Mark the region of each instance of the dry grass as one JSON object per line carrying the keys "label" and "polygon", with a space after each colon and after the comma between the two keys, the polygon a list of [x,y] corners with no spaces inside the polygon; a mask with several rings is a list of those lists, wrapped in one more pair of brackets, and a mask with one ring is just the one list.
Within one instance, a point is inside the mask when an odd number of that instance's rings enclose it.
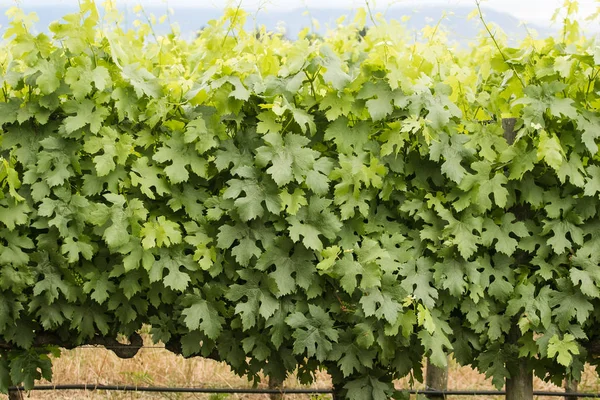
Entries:
{"label": "dry grass", "polygon": [[[232,373],[225,364],[199,358],[187,360],[166,350],[158,348],[143,348],[134,359],[124,360],[120,359],[111,352],[100,348],[79,348],[69,351],[64,351],[60,358],[54,362],[54,375],[53,384],[76,384],[80,383],[99,384],[151,386],[188,386],[218,388],[232,388],[251,387],[247,380]],[[268,395],[225,395],[153,393],[72,391],[36,391],[28,394],[25,398],[42,400],[107,399],[220,399],[247,399],[258,400],[268,399]],[[472,369],[459,366],[451,362],[449,376],[449,389],[494,389],[490,381]],[[593,368],[587,367],[580,385],[580,391],[600,392],[600,381]],[[332,384],[326,373],[320,373],[312,388],[326,388]],[[536,379],[534,385],[535,390],[562,390],[555,386]],[[284,387],[301,387],[294,377],[291,377],[284,383]],[[456,397],[457,400],[497,399],[492,397]],[[286,395],[284,399],[310,399],[311,396],[293,395]],[[397,382],[397,388],[409,388],[408,378]],[[424,385],[416,383],[414,389],[424,389]],[[312,398],[328,398],[330,396],[312,396]],[[147,338],[146,346],[154,346]],[[260,386],[267,387],[266,382]]]}

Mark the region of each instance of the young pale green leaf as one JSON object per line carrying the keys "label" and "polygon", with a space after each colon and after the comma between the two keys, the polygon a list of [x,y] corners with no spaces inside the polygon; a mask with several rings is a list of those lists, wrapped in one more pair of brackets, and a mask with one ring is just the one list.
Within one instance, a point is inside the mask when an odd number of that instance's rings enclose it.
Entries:
{"label": "young pale green leaf", "polygon": [[556,334],[549,340],[547,352],[548,352],[548,356],[552,358],[556,357],[558,363],[566,367],[570,366],[573,359],[573,355],[581,354],[579,348],[575,340],[575,338],[572,334],[566,333],[561,340]]}
{"label": "young pale green leaf", "polygon": [[175,222],[167,220],[164,216],[159,216],[159,217],[145,223],[141,230],[142,244],[145,249],[149,249],[155,247],[168,247],[172,245],[181,243],[182,239],[182,236],[179,225]]}
{"label": "young pale green leaf", "polygon": [[539,139],[539,143],[537,153],[538,160],[544,160],[549,166],[558,171],[563,163],[564,161],[564,151],[557,137],[553,135],[549,135],[546,131],[541,131]]}

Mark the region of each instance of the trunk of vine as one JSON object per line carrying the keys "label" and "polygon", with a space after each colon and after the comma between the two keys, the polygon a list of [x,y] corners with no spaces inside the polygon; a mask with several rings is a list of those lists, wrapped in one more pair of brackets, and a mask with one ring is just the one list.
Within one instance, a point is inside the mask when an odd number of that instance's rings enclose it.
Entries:
{"label": "trunk of vine", "polygon": [[[506,400],[533,400],[533,373],[528,364],[528,360],[517,358],[514,365],[508,367],[511,376],[506,381]],[[502,120],[502,126],[504,130],[504,137],[510,145],[513,143],[516,137],[516,133],[514,129],[517,118],[506,118]],[[516,345],[521,335],[519,328],[514,320],[509,336],[509,343]]]}
{"label": "trunk of vine", "polygon": [[[447,390],[448,380],[448,367],[441,368],[436,366],[432,364],[429,358],[427,359],[426,378],[426,384],[427,390],[442,391]],[[446,397],[442,394],[431,394],[426,397],[431,400],[442,400]]]}
{"label": "trunk of vine", "polygon": [[[281,390],[283,386],[283,382],[279,379],[272,376],[270,376],[269,379],[269,384],[268,382],[269,389],[274,389]],[[283,394],[279,393],[273,393],[271,394],[270,395],[270,399],[273,400],[283,400]]]}
{"label": "trunk of vine", "polygon": [[[574,379],[566,379],[564,384],[565,388],[565,393],[576,393],[578,389],[578,381]],[[566,395],[564,400],[576,400],[579,398],[576,396],[572,396]]]}
{"label": "trunk of vine", "polygon": [[[529,360],[517,358],[513,366],[508,366],[511,377],[506,379],[506,400],[533,400],[533,371],[529,368],[528,361]],[[516,345],[521,335],[519,328],[516,324],[513,324],[509,336],[509,343]]]}
{"label": "trunk of vine", "polygon": [[333,388],[332,399],[335,400],[344,400],[344,398],[341,393],[342,393],[342,387],[343,385],[339,384],[341,385],[334,385]]}
{"label": "trunk of vine", "polygon": [[533,400],[533,376],[532,371],[529,370],[526,360],[518,360],[513,371],[511,374],[511,378],[506,379],[506,400]]}
{"label": "trunk of vine", "polygon": [[13,390],[9,390],[8,396],[8,400],[24,400],[23,392],[21,390],[15,389]]}
{"label": "trunk of vine", "polygon": [[[506,379],[506,400],[533,400],[533,372],[529,366],[528,360],[517,358],[513,365],[507,365],[511,377]],[[509,343],[516,345],[521,335],[520,329],[516,323],[513,323],[509,335]]]}

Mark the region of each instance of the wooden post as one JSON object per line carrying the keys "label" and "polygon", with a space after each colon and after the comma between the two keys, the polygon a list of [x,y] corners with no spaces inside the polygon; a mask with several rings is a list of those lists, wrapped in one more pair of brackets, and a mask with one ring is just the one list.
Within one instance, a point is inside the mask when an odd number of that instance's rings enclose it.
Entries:
{"label": "wooden post", "polygon": [[[529,367],[529,363],[525,360],[517,359],[515,365],[507,366],[511,376],[510,378],[506,379],[506,400],[533,400],[533,372]],[[516,133],[514,129],[516,122],[516,118],[506,118],[502,120],[502,125],[504,132],[504,137],[510,145],[513,143],[516,137]],[[516,345],[521,335],[520,330],[515,320],[510,330],[509,337],[509,343]]]}
{"label": "wooden post", "polygon": [[[574,379],[570,379],[566,378],[564,386],[565,386],[565,393],[576,393],[578,390],[578,381]],[[578,398],[579,397],[566,395],[564,400],[578,400]]]}
{"label": "wooden post", "polygon": [[[271,376],[269,378],[269,384],[268,382],[269,389],[276,389],[281,390],[283,385],[283,381],[275,377]],[[283,400],[283,394],[279,393],[273,393],[269,395],[271,400]]]}
{"label": "wooden post", "polygon": [[516,118],[505,118],[503,119],[502,120],[502,127],[504,131],[504,137],[507,141],[508,143],[512,145],[516,137],[516,133],[514,129],[516,122]]}
{"label": "wooden post", "polygon": [[17,389],[9,389],[8,396],[8,400],[24,400],[23,392],[21,390]]}
{"label": "wooden post", "polygon": [[[447,391],[448,379],[448,367],[441,368],[436,366],[432,364],[429,358],[427,359],[426,376],[426,386],[427,390],[443,391]],[[441,400],[445,399],[445,395],[441,394],[431,394],[426,397],[431,400]]]}

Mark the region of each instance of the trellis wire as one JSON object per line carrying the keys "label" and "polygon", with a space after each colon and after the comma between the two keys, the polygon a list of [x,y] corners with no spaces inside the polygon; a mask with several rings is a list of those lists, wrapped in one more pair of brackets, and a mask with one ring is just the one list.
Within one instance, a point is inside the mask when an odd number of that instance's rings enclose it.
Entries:
{"label": "trellis wire", "polygon": [[[39,385],[30,389],[35,391],[72,390],[97,391],[95,390],[112,391],[145,392],[176,393],[213,393],[238,394],[333,394],[333,390],[324,388],[278,389],[240,388],[216,388],[194,387],[170,387],[148,386],[116,385],[84,384],[68,384],[64,385]],[[413,394],[430,395],[457,396],[501,396],[506,395],[506,391],[482,390],[447,390],[443,391],[433,390],[408,389],[404,390],[400,389],[401,392]],[[554,391],[534,391],[533,396],[563,397],[568,396],[583,398],[600,398],[600,393],[569,392],[569,393]],[[23,387],[12,387],[10,391],[25,391]]]}

